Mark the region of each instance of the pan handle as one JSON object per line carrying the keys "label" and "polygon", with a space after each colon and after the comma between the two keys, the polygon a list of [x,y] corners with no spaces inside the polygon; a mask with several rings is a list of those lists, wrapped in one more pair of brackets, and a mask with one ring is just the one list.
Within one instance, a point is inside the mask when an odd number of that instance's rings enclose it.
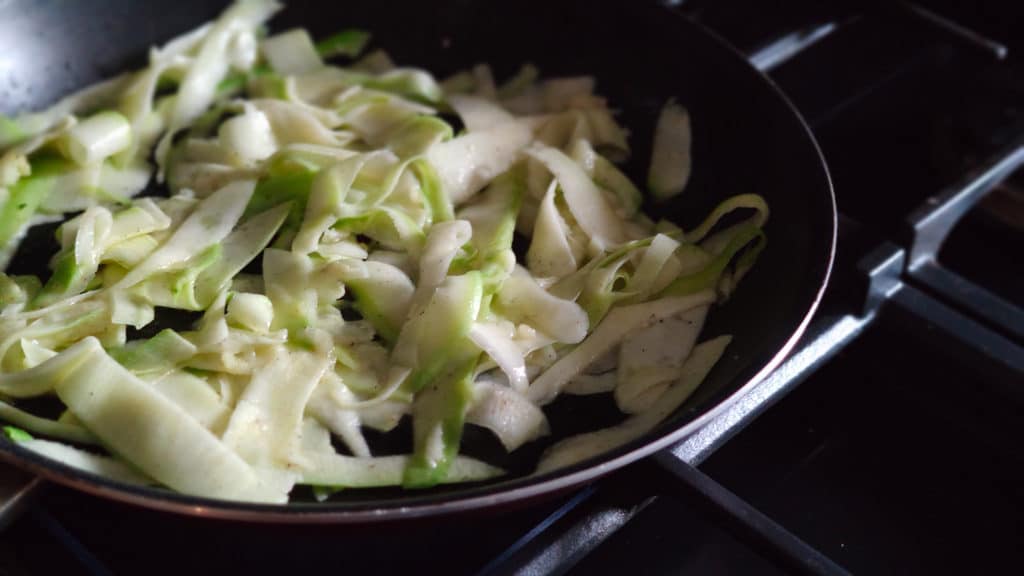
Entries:
{"label": "pan handle", "polygon": [[0,533],[10,526],[28,507],[37,494],[41,491],[43,480],[29,473],[0,461]]}

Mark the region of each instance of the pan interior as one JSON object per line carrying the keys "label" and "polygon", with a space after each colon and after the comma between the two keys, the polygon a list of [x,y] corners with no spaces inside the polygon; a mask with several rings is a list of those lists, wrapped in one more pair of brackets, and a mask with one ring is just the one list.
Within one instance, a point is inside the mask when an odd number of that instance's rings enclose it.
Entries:
{"label": "pan interior", "polygon": [[[630,132],[633,155],[626,169],[635,182],[644,182],[653,126],[661,105],[672,98],[689,108],[693,125],[693,177],[683,196],[667,204],[644,207],[654,218],[667,217],[686,227],[695,225],[721,198],[751,191],[765,196],[772,210],[766,251],[728,304],[712,311],[703,338],[729,333],[735,336],[729,350],[692,399],[650,435],[614,453],[622,455],[683,427],[736,392],[777,354],[813,307],[829,268],[835,216],[828,178],[814,142],[800,120],[770,84],[738,56],[700,28],[659,8],[638,3],[546,2],[484,3],[455,0],[443,2],[291,2],[273,23],[275,29],[304,26],[317,38],[351,26],[373,31],[373,46],[386,49],[398,63],[425,67],[440,77],[483,61],[491,64],[499,81],[513,74],[525,61],[536,64],[544,76],[594,75],[598,93],[606,97]],[[0,113],[44,107],[68,91],[142,63],[147,48],[215,16],[223,5],[196,0],[140,2],[114,0],[102,11],[83,3],[15,1],[0,7],[0,50],[12,63],[7,81],[0,83]],[[486,431],[470,428],[465,435],[464,451],[511,469],[509,478],[475,487],[447,487],[412,493],[396,490],[347,490],[321,505],[298,505],[294,509],[334,511],[438,502],[468,495],[492,494],[542,480],[526,476],[545,447],[565,436],[613,424],[621,418],[610,396],[559,399],[548,408],[553,434],[508,456]],[[132,488],[132,494],[189,501],[157,490]],[[18,451],[20,458],[41,462]],[[30,260],[43,261],[50,253]]]}

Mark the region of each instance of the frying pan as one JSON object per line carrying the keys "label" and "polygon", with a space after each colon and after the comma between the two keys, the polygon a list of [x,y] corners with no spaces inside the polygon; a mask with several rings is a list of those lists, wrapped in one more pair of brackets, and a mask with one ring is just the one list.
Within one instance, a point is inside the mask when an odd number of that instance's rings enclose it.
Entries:
{"label": "frying pan", "polygon": [[[835,248],[836,212],[828,171],[809,129],[778,89],[721,39],[663,7],[645,3],[563,2],[474,2],[447,0],[439,2],[291,2],[272,23],[274,30],[303,25],[317,38],[349,26],[373,31],[375,46],[387,49],[397,62],[424,67],[441,76],[480,62],[491,63],[499,79],[513,73],[523,62],[535,62],[545,76],[587,74],[597,77],[598,92],[607,97],[630,132],[634,153],[626,171],[637,181],[643,181],[655,119],[664,102],[672,97],[690,109],[693,126],[693,177],[684,195],[667,204],[645,206],[649,213],[669,218],[686,227],[695,225],[721,198],[751,191],[766,197],[773,213],[767,226],[768,248],[728,303],[712,311],[703,338],[731,332],[734,342],[696,394],[672,416],[641,439],[574,466],[541,475],[530,475],[542,450],[562,437],[613,424],[621,418],[608,395],[560,399],[546,408],[553,434],[508,456],[486,432],[469,427],[462,442],[464,451],[505,467],[511,474],[497,481],[416,491],[392,489],[343,491],[326,502],[302,501],[283,506],[231,503],[113,482],[49,461],[8,442],[0,442],[0,457],[46,479],[114,499],[192,515],[274,522],[361,522],[501,507],[570,489],[666,447],[694,432],[752,387],[781,361],[808,323],[827,283]],[[0,3],[0,113],[41,108],[71,90],[144,63],[146,49],[216,16],[224,5],[200,0],[111,0],[102,4],[47,0],[10,0]],[[49,258],[43,244],[31,240],[11,266],[14,272]],[[390,450],[409,449],[391,436],[375,439]]]}

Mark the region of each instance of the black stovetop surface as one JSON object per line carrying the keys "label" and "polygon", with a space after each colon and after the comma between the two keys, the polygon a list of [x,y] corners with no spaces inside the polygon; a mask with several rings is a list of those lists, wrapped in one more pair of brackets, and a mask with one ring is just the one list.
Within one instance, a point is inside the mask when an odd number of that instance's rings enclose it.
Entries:
{"label": "black stovetop surface", "polygon": [[[454,518],[367,527],[284,527],[197,520],[114,503],[49,486],[25,515],[0,535],[0,574],[316,572],[490,574],[702,573],[735,574],[829,573],[840,567],[858,574],[995,573],[1015,564],[1024,508],[1024,388],[1023,359],[1005,356],[1021,350],[1020,326],[976,316],[974,308],[900,263],[915,240],[907,217],[944,188],[954,186],[1024,135],[1024,39],[1011,25],[1021,21],[1011,3],[919,3],[706,1],[679,2],[679,9],[724,35],[741,49],[770,61],[785,37],[800,44],[817,35],[822,38],[770,71],[811,123],[830,165],[841,213],[840,253],[826,302],[794,356],[813,359],[771,397],[685,459],[699,468],[696,484],[674,479],[655,459],[639,463],[581,491],[527,507]],[[1024,303],[1024,277],[1019,268],[1024,234],[978,206],[959,221],[937,253],[934,265],[989,291],[1019,309]],[[826,566],[799,563],[779,551],[779,535],[766,537],[699,492],[703,489],[728,490],[834,563]],[[1010,54],[1004,58],[988,39],[1004,44]],[[865,298],[882,286],[886,298]]]}

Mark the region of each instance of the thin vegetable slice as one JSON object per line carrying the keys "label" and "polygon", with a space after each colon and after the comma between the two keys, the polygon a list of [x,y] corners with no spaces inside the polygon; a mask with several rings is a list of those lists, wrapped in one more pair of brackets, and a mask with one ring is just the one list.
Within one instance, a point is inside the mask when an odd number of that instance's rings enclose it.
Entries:
{"label": "thin vegetable slice", "polygon": [[262,467],[285,468],[297,440],[305,406],[315,387],[334,358],[320,344],[313,351],[277,349],[265,368],[256,372],[237,404],[223,436],[223,442],[251,464]]}
{"label": "thin vegetable slice", "polygon": [[97,440],[89,431],[77,425],[64,423],[58,420],[54,420],[38,417],[0,400],[0,418],[26,430],[53,438],[81,444],[96,444]]}
{"label": "thin vegetable slice", "polygon": [[[337,454],[330,443],[330,437],[322,427],[311,425],[308,420],[302,435],[303,449],[299,460],[302,473],[301,483],[338,489],[347,488],[390,486],[400,484],[409,460],[408,456],[389,456],[369,458],[350,457]],[[503,474],[502,470],[474,459],[460,456],[453,459],[440,483],[456,483],[485,480]]]}
{"label": "thin vegetable slice", "polygon": [[436,171],[443,190],[452,201],[458,204],[480,191],[492,179],[507,170],[517,158],[521,150],[527,146],[532,138],[532,127],[529,122],[518,120],[496,125],[488,129],[467,134],[437,145],[428,151],[427,158]]}
{"label": "thin vegetable slice", "polygon": [[680,369],[690,354],[702,329],[709,307],[702,306],[683,312],[677,316],[664,319],[634,334],[621,345],[618,356],[617,383],[614,396],[618,406],[624,413],[635,414],[649,408],[661,394],[678,376]]}
{"label": "thin vegetable slice", "polygon": [[153,482],[120,460],[84,451],[65,444],[39,439],[30,439],[18,442],[19,446],[66,465],[104,478],[137,485],[149,485]]}
{"label": "thin vegetable slice", "polygon": [[541,405],[550,402],[569,381],[593,361],[610,350],[636,330],[652,324],[663,318],[670,317],[693,308],[709,304],[714,301],[714,293],[708,290],[686,296],[660,299],[645,303],[622,307],[613,309],[581,344],[557,362],[531,383],[528,393],[528,398]]}
{"label": "thin vegetable slice", "polygon": [[543,412],[518,391],[483,379],[474,384],[472,405],[466,417],[467,422],[488,428],[496,435],[507,451],[511,452],[528,442],[545,435],[549,432],[549,425]]}
{"label": "thin vegetable slice", "polygon": [[691,168],[691,137],[690,118],[686,109],[674,102],[669,102],[663,108],[656,123],[652,155],[648,172],[648,185],[655,198],[662,200],[679,195],[684,189],[690,178]]}
{"label": "thin vegetable slice", "polygon": [[188,414],[120,366],[103,351],[97,340],[90,338],[81,342],[84,360],[80,366],[56,385],[57,395],[83,423],[104,445],[131,462],[152,478],[178,491],[205,497],[266,502],[284,502],[288,493],[266,483],[257,472]]}
{"label": "thin vegetable slice", "polygon": [[616,426],[593,432],[571,437],[561,441],[547,450],[538,465],[536,474],[540,474],[575,464],[601,454],[606,453],[641,437],[653,429],[685,402],[701,383],[721,356],[731,340],[731,336],[722,336],[697,345],[688,359],[678,380],[667,389],[653,406]]}
{"label": "thin vegetable slice", "polygon": [[625,238],[621,223],[601,191],[580,167],[561,151],[548,147],[532,147],[527,153],[545,165],[559,181],[569,209],[581,227],[594,242],[602,249],[621,243]]}

